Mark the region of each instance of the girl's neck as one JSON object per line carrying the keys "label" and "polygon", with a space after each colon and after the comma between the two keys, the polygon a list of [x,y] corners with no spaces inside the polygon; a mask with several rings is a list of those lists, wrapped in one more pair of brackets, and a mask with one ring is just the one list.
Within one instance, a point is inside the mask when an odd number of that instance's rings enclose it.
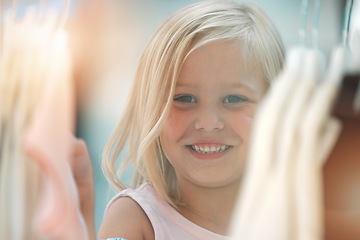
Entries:
{"label": "girl's neck", "polygon": [[215,233],[223,235],[227,235],[227,230],[229,226],[235,205],[239,187],[238,183],[221,187],[203,187],[187,183],[180,184],[182,204],[178,206],[178,211],[186,218],[197,225]]}

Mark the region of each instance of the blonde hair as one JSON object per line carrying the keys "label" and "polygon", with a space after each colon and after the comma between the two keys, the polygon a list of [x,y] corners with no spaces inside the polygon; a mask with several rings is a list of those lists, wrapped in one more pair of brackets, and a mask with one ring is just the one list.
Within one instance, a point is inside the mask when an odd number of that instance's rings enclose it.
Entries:
{"label": "blonde hair", "polygon": [[[253,4],[241,4],[230,1],[203,1],[185,7],[177,11],[164,20],[155,32],[145,48],[139,62],[127,107],[103,151],[103,171],[110,182],[120,190],[126,188],[120,176],[130,165],[134,163],[133,187],[137,187],[145,181],[150,182],[153,186],[166,201],[175,207],[179,198],[175,173],[173,168],[162,151],[159,136],[165,124],[169,110],[172,104],[173,95],[180,70],[188,55],[195,49],[210,42],[222,40],[229,40],[237,42],[260,63],[259,69],[270,84],[280,71],[282,67],[284,55],[283,44],[276,29],[263,11]],[[121,154],[126,154],[121,161],[120,158]],[[119,160],[121,165],[117,166]]]}

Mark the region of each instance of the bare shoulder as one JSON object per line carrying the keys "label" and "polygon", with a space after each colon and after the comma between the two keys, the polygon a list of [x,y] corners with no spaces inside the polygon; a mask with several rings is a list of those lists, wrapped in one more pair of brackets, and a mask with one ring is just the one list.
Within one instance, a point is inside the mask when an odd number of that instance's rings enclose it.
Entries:
{"label": "bare shoulder", "polygon": [[141,207],[132,199],[128,197],[121,197],[111,204],[106,212],[98,233],[98,238],[100,239],[115,238],[113,237],[124,238],[130,240],[154,240],[154,234],[152,226],[147,216]]}

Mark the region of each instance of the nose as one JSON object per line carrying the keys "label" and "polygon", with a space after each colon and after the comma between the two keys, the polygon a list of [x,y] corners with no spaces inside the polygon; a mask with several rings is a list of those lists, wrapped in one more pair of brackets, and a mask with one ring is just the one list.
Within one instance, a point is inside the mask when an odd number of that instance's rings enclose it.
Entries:
{"label": "nose", "polygon": [[213,106],[213,107],[208,106],[208,107],[204,106],[204,107],[199,108],[196,114],[197,114],[195,120],[194,126],[196,130],[200,130],[208,132],[219,130],[223,129],[225,124],[221,115],[220,111]]}

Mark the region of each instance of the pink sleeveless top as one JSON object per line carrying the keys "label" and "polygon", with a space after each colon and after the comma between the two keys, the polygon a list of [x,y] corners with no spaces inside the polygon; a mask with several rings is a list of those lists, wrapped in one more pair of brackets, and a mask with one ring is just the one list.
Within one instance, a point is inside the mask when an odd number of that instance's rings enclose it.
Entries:
{"label": "pink sleeveless top", "polygon": [[115,201],[119,198],[124,197],[130,197],[139,204],[151,222],[155,235],[155,240],[230,240],[230,237],[214,233],[199,226],[193,223],[184,217],[174,209],[164,200],[161,197],[149,183],[146,183],[135,190],[131,189],[127,189],[121,192],[110,201],[107,208]]}

